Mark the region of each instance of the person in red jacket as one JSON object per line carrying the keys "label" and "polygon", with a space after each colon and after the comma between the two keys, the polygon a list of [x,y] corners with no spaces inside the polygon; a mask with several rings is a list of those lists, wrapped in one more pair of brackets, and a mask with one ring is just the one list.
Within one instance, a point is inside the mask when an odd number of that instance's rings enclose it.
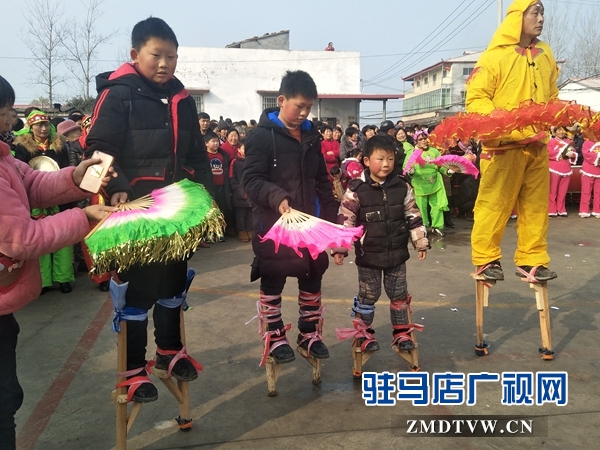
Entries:
{"label": "person in red jacket", "polygon": [[321,142],[321,151],[325,159],[326,164],[329,175],[330,180],[333,181],[333,178],[331,176],[331,168],[335,166],[340,167],[340,143],[333,139],[333,131],[332,127],[328,125],[323,125],[320,131],[324,139]]}

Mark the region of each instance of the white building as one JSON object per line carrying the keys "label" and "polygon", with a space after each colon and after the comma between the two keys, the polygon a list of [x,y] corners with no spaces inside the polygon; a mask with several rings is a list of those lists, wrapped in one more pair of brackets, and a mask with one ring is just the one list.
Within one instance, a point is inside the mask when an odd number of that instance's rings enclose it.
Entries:
{"label": "white building", "polygon": [[594,77],[592,78],[575,78],[566,80],[559,88],[559,99],[567,101],[575,101],[579,104],[588,106],[596,111],[600,111],[600,77]]}
{"label": "white building", "polygon": [[[320,96],[312,111],[313,115],[334,125],[339,123],[344,127],[359,117],[360,102],[364,100],[383,101],[384,109],[386,99],[401,99],[402,95],[369,95],[360,93],[360,52],[291,51],[286,49],[272,49],[267,45],[256,45],[263,39],[272,41],[276,38],[285,44],[285,31],[232,44],[226,48],[180,47],[176,76],[181,80],[195,100],[199,111],[205,111],[213,118],[228,117],[234,120],[257,120],[265,108],[275,106],[281,79],[287,70],[303,70],[313,76]],[[245,43],[252,41],[257,48],[245,48]]]}
{"label": "white building", "polygon": [[403,78],[403,81],[411,83],[409,88],[404,90],[403,111],[402,118],[407,125],[411,123],[418,123],[422,125],[433,125],[438,123],[446,117],[451,116],[459,112],[464,112],[466,93],[465,84],[482,52],[466,52],[461,56],[443,60]]}

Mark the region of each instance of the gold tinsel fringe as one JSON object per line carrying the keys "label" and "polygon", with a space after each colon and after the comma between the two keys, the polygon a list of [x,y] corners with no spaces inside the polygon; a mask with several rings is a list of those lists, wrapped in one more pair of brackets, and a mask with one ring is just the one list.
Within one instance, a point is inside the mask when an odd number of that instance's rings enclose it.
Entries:
{"label": "gold tinsel fringe", "polygon": [[201,240],[215,241],[224,234],[225,224],[224,216],[216,206],[208,212],[204,221],[197,226],[193,227],[183,236],[177,233],[171,236],[167,236],[131,241],[108,250],[92,256],[93,265],[90,271],[91,274],[102,274],[115,270],[119,272],[125,271],[136,264],[167,263],[171,261],[180,261],[188,258],[190,254],[194,251]]}

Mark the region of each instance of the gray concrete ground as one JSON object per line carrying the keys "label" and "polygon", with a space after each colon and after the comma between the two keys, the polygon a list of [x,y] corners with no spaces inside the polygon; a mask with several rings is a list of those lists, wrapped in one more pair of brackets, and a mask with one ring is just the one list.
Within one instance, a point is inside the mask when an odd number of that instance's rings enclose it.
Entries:
{"label": "gray concrete ground", "polygon": [[[513,274],[512,254],[516,246],[515,220],[509,223],[503,244],[506,281],[491,289],[490,306],[485,311],[485,332],[491,345],[490,355],[482,358],[474,355],[475,333],[474,282],[468,277],[471,270],[469,241],[471,222],[456,219],[457,227],[435,241],[425,261],[419,262],[414,254],[408,265],[409,290],[413,296],[414,320],[425,325],[425,331],[418,335],[422,371],[439,372],[567,371],[569,375],[569,405],[501,406],[501,383],[479,384],[477,405],[416,407],[404,401],[393,407],[366,407],[361,397],[361,384],[351,378],[350,341],[337,342],[334,328],[351,326],[350,309],[357,285],[356,268],[348,261],[342,268],[332,264],[324,278],[323,299],[326,306],[324,336],[332,357],[323,363],[321,386],[311,385],[311,367],[300,357],[282,368],[277,397],[268,398],[264,368],[258,367],[262,346],[256,322],[244,325],[255,313],[259,285],[249,283],[250,246],[233,239],[199,251],[190,263],[198,272],[189,297],[193,309],[185,314],[189,352],[203,364],[205,370],[190,388],[194,427],[190,433],[180,432],[172,419],[178,415],[177,403],[158,380],[159,401],[143,407],[128,439],[128,449],[259,449],[320,447],[352,449],[428,447],[434,449],[459,448],[497,449],[514,448],[595,448],[600,437],[600,356],[599,339],[600,220],[578,218],[574,210],[568,218],[551,219],[549,238],[552,268],[560,274],[550,285],[551,318],[555,361],[545,362],[539,356],[540,331],[533,291]],[[53,290],[16,314],[22,328],[18,351],[19,376],[27,397],[17,416],[21,449],[110,449],[115,445],[114,407],[109,396],[116,380],[116,336],[110,329],[108,298],[83,277],[79,277],[69,296]],[[548,436],[536,438],[454,438],[406,437],[390,426],[396,415],[427,415],[431,414],[456,415],[465,414],[526,415],[548,417]],[[399,372],[409,368],[386,344],[391,338],[387,298],[380,299],[374,324],[382,349],[365,365],[365,370]],[[285,323],[297,324],[296,280],[289,279],[283,304]],[[152,343],[147,354],[151,357],[154,347]]]}

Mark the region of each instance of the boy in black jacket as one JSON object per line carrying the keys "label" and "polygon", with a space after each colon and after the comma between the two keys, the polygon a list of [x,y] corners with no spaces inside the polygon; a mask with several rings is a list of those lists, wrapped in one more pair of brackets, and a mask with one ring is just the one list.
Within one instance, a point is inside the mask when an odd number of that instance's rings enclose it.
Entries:
{"label": "boy in black jacket", "polygon": [[[375,304],[381,295],[382,273],[384,288],[390,300],[390,313],[393,330],[393,338],[392,345],[398,344],[402,350],[410,350],[415,346],[410,338],[410,328],[406,311],[410,303],[406,280],[406,262],[409,258],[408,243],[410,237],[414,248],[418,251],[418,259],[424,261],[429,244],[426,231],[410,185],[399,176],[394,169],[396,145],[388,136],[377,135],[365,142],[363,149],[363,161],[366,168],[360,178],[351,180],[340,206],[340,222],[349,227],[364,226],[363,238],[355,242],[356,264],[358,270],[359,290],[353,309],[357,318],[362,320],[366,326],[363,351],[378,351],[379,346],[373,335],[374,331],[370,328],[374,317]],[[336,264],[342,265],[347,252],[344,248],[331,249]]]}
{"label": "boy in black jacket", "polygon": [[316,358],[328,358],[329,354],[321,336],[322,321],[321,290],[321,279],[329,264],[327,253],[323,252],[314,261],[306,250],[302,250],[303,258],[298,257],[293,249],[281,245],[276,253],[273,241],[261,242],[260,237],[268,231],[284,212],[289,211],[290,207],[335,223],[338,205],[332,194],[332,188],[320,146],[322,138],[312,123],[307,118],[318,95],[315,83],[308,73],[302,71],[287,72],[282,79],[278,98],[278,107],[265,110],[256,129],[246,139],[246,158],[243,176],[244,188],[253,205],[253,248],[255,256],[252,266],[251,281],[261,279],[259,310],[261,322],[268,325],[263,361],[269,354],[279,363],[288,363],[295,359],[294,353],[285,336],[285,331],[290,329],[291,325],[284,326],[281,316],[281,295],[287,276],[298,277],[300,315],[298,323],[299,332],[297,343]]}
{"label": "boy in black jacket", "polygon": [[[185,178],[201,183],[212,193],[212,185],[206,152],[200,134],[195,104],[179,80],[174,77],[177,59],[178,42],[172,29],[161,19],[151,17],[136,24],[132,31],[131,63],[124,64],[112,73],[103,73],[97,77],[98,95],[94,109],[92,125],[86,141],[88,158],[96,149],[114,156],[114,169],[119,175],[106,188],[111,205],[129,201]],[[181,296],[186,286],[187,260],[182,260],[165,264],[138,265],[119,275],[122,282],[129,282],[125,297],[127,307],[149,310],[154,305],[153,315],[157,348],[156,367],[166,370],[178,351],[182,350],[179,327],[180,307],[163,301]],[[147,318],[142,321],[129,320],[127,328],[127,367],[129,376],[145,377],[140,384],[132,384],[134,402],[149,402],[157,399],[157,390],[146,375]],[[197,371],[185,352],[181,352],[171,371],[177,380],[188,381],[197,378]]]}

